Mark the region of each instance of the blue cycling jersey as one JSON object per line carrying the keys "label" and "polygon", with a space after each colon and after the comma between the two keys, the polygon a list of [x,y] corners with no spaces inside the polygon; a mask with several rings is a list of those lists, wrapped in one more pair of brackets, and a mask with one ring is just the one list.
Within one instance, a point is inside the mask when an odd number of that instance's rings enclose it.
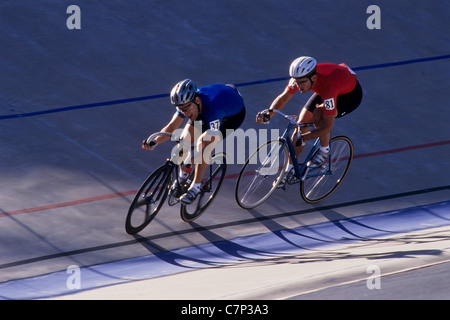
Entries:
{"label": "blue cycling jersey", "polygon": [[[207,86],[198,89],[198,93],[202,102],[202,110],[197,120],[202,120],[206,126],[206,129],[219,130],[223,119],[229,117],[236,115],[243,110],[244,106],[243,100],[238,91],[226,85],[220,84],[216,84]],[[185,117],[181,112],[177,111],[178,116]]]}

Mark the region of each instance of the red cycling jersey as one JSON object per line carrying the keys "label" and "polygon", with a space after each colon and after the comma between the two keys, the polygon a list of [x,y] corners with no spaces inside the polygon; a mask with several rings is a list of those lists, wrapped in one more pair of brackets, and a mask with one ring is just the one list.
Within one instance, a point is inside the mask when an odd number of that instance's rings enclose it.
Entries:
{"label": "red cycling jersey", "polygon": [[[319,95],[322,99],[325,108],[323,114],[328,115],[337,115],[337,106],[336,102],[338,96],[351,92],[355,88],[357,81],[355,73],[345,64],[320,63],[322,64],[317,64],[316,73],[317,71],[317,79],[311,90]],[[292,78],[291,80],[286,88],[286,91],[293,95],[299,90],[294,80]]]}

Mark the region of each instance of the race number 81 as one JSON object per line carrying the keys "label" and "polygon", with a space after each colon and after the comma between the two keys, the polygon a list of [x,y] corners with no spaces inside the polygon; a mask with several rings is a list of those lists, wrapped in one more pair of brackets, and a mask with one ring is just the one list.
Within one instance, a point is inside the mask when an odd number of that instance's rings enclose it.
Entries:
{"label": "race number 81", "polygon": [[333,110],[335,107],[334,98],[329,98],[331,99],[326,99],[324,102],[324,106],[326,110]]}

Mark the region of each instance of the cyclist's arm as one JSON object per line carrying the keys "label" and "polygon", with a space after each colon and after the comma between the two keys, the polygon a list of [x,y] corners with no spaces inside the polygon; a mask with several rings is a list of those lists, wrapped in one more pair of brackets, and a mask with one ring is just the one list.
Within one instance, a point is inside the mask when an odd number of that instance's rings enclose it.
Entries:
{"label": "cyclist's arm", "polygon": [[[177,114],[179,113],[175,113],[172,118],[167,125],[160,130],[162,132],[172,133],[180,126],[184,119]],[[159,136],[155,138],[156,145],[150,146],[145,144],[143,145],[145,149],[147,149],[151,150],[158,144],[162,143],[170,139],[170,137],[168,136]]]}
{"label": "cyclist's arm", "polygon": [[270,109],[272,109],[281,110],[285,105],[293,96],[293,94],[287,89],[285,89],[280,95],[276,97],[269,108]]}
{"label": "cyclist's arm", "polygon": [[[281,110],[290,99],[292,98],[293,94],[286,88],[281,94],[276,97],[269,108],[270,109],[272,109]],[[260,124],[264,123],[263,122],[263,116],[259,113],[258,113],[256,118],[256,122]],[[269,113],[270,117],[274,115]]]}

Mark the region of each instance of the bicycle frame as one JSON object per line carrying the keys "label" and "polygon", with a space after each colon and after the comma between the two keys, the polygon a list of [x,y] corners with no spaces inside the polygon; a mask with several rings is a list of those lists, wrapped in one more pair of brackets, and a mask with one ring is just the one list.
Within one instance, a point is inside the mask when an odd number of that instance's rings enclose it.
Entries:
{"label": "bicycle frame", "polygon": [[313,126],[313,123],[302,123],[300,124],[295,121],[292,116],[289,116],[279,111],[279,110],[274,109],[272,110],[267,110],[270,112],[276,113],[284,117],[289,123],[287,127],[279,139],[283,144],[287,144],[290,158],[292,162],[295,173],[295,177],[298,179],[304,180],[308,177],[313,177],[317,176],[330,175],[332,174],[331,167],[331,161],[328,161],[328,170],[324,172],[308,174],[310,168],[307,165],[309,160],[320,146],[320,140],[321,139],[317,138],[309,153],[305,159],[304,163],[300,166],[299,162],[297,159],[294,146],[292,140],[290,136],[290,132],[294,125],[298,128],[299,132],[302,127],[309,127]]}

